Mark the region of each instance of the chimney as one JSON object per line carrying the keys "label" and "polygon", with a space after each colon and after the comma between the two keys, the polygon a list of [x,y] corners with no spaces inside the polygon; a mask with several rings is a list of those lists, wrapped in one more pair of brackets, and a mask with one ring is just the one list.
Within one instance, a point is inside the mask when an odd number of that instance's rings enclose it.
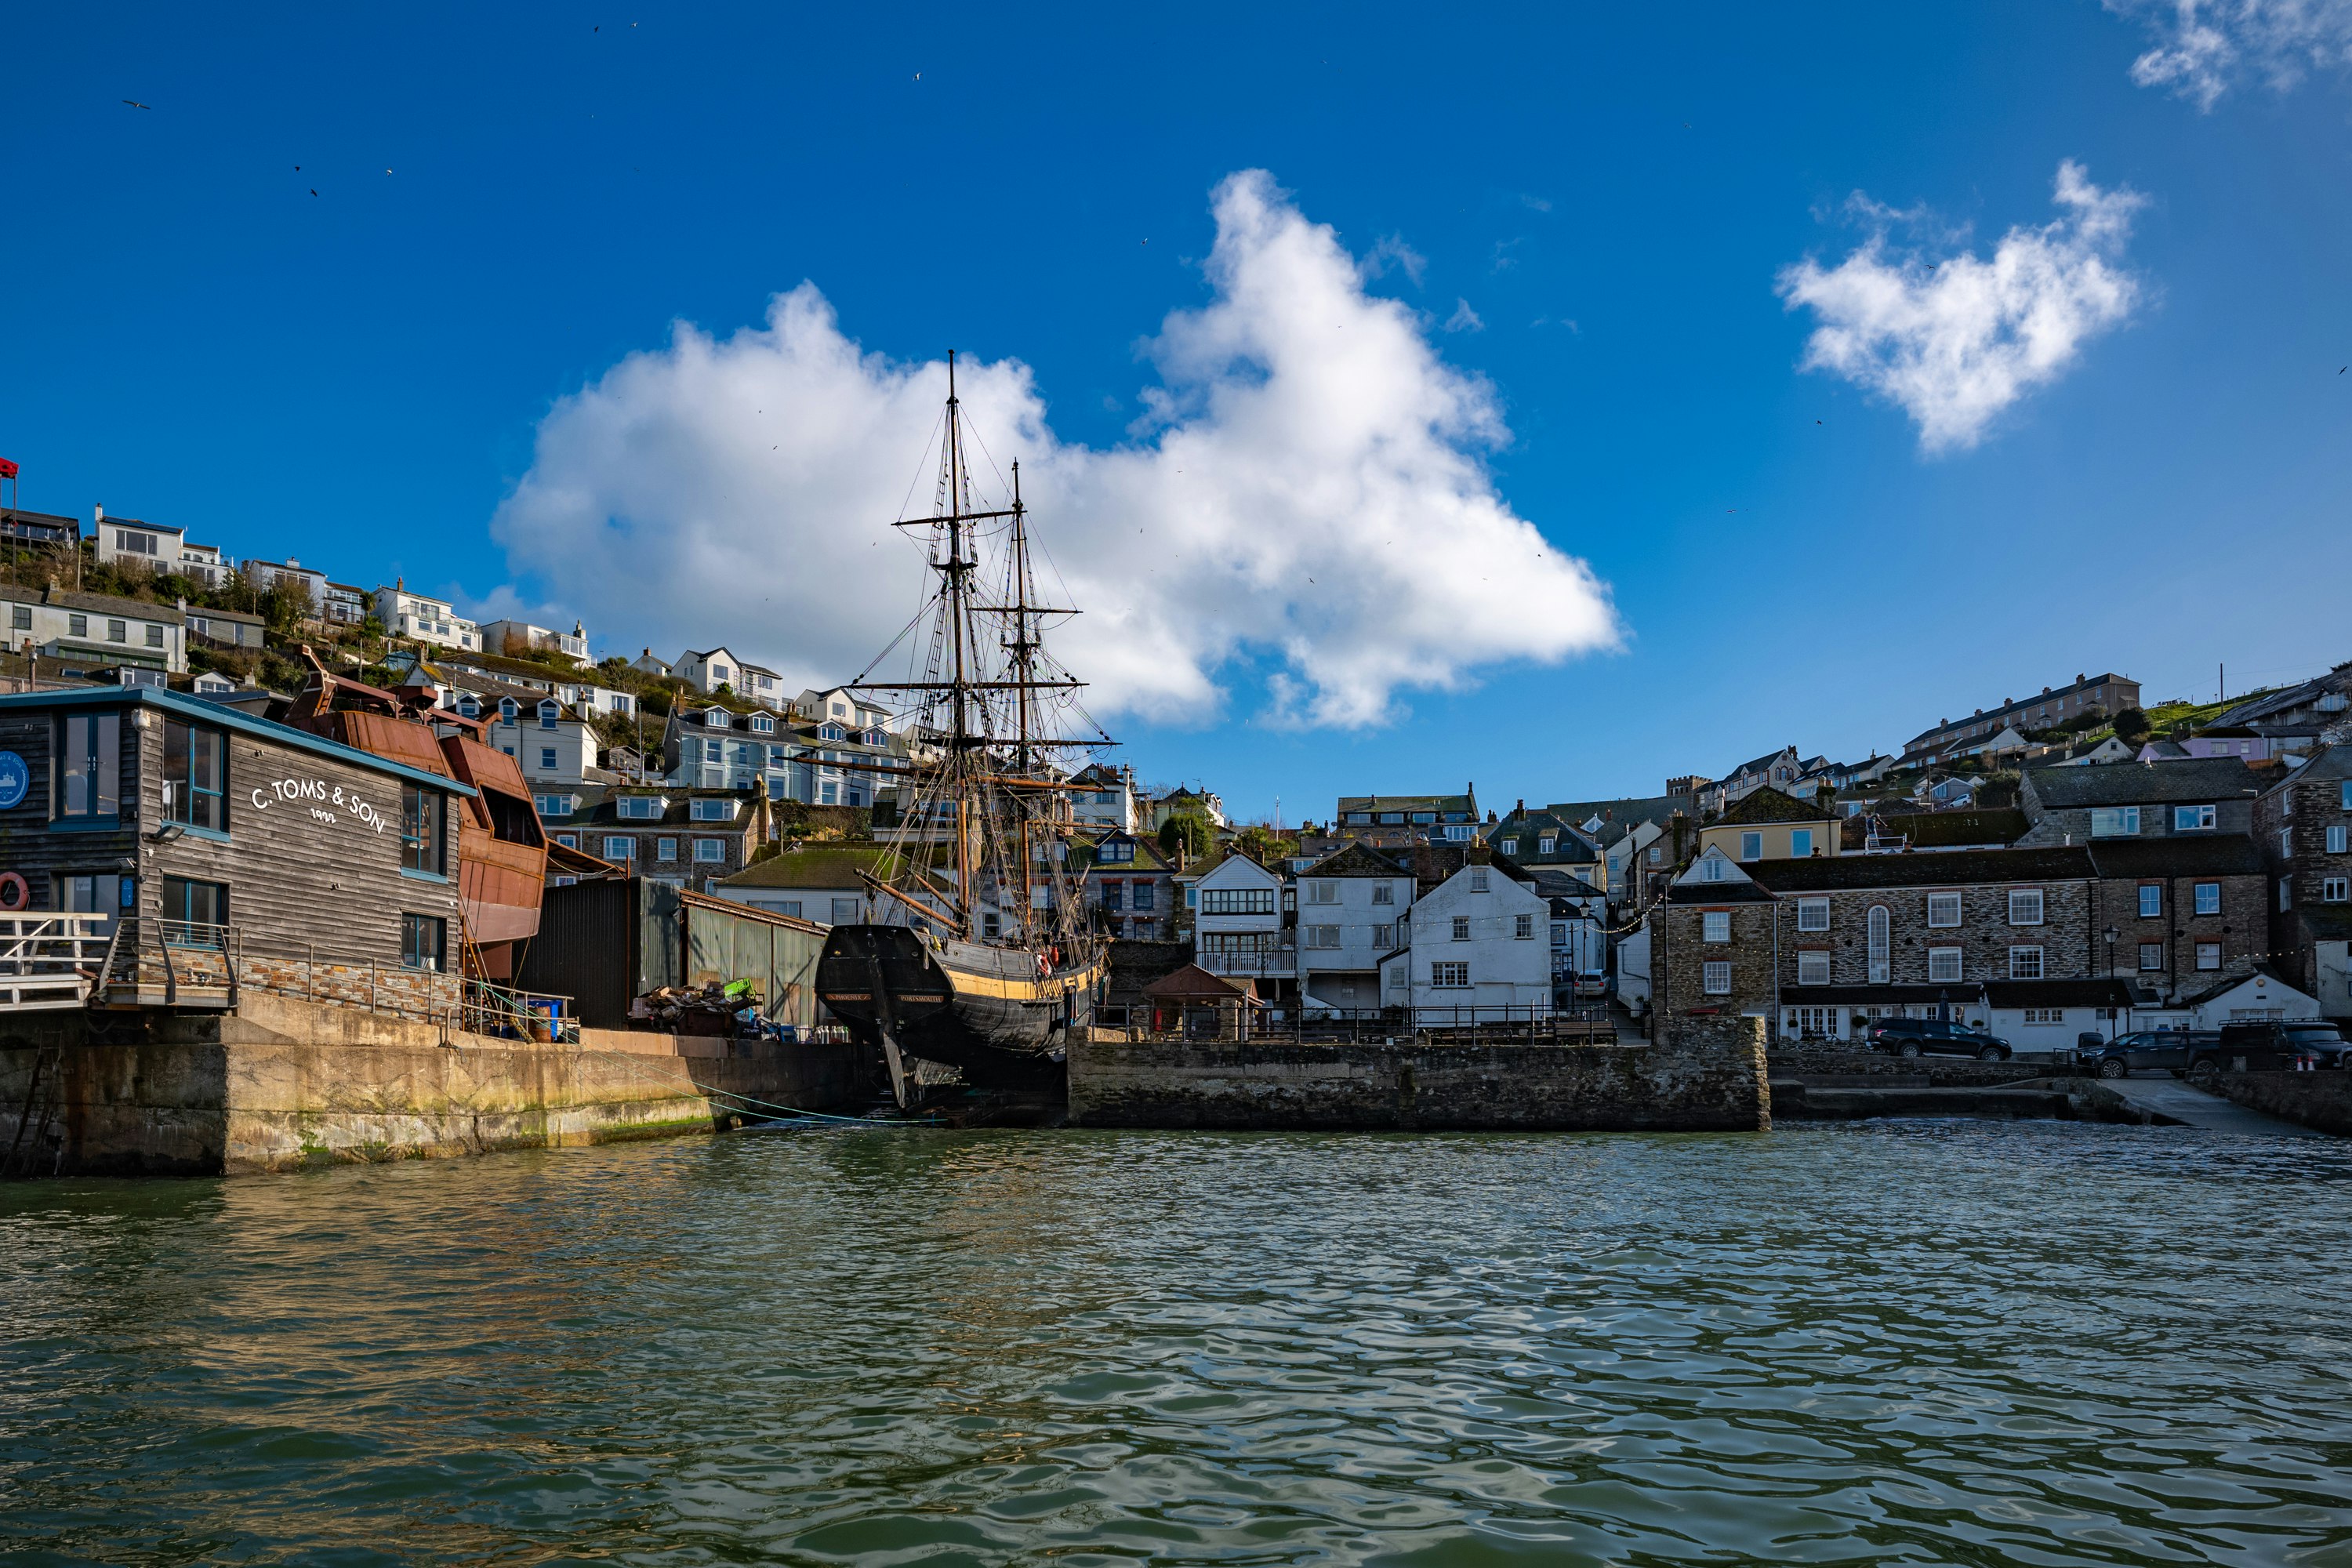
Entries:
{"label": "chimney", "polygon": [[94,505],[93,510],[94,521],[93,526],[93,531],[104,522],[104,513],[102,505]]}
{"label": "chimney", "polygon": [[286,563],[289,568],[299,568],[300,564],[298,559],[289,556]]}

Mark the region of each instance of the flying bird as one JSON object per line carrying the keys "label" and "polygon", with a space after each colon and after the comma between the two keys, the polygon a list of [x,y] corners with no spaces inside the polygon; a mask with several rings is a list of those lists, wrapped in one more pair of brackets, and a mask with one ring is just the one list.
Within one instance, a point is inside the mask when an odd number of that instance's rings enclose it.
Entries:
{"label": "flying bird", "polygon": [[311,188],[310,194],[316,197],[320,195],[315,188]]}
{"label": "flying bird", "polygon": [[152,107],[137,100],[122,100],[122,103],[129,106],[142,110],[148,110]]}

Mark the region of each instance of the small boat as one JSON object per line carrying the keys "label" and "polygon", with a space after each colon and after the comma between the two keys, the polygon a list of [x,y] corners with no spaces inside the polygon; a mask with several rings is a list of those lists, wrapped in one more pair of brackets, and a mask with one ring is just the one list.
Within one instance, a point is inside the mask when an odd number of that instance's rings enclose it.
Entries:
{"label": "small boat", "polygon": [[816,994],[833,1016],[884,1054],[901,1106],[950,1076],[973,1089],[1032,1092],[1061,1089],[1067,1032],[1088,1024],[1107,974],[1108,938],[1091,929],[1065,852],[1075,824],[1068,758],[1115,744],[1098,731],[1085,740],[1059,734],[1083,687],[1045,653],[1045,622],[1077,612],[1038,603],[1017,461],[1003,506],[984,507],[972,491],[950,353],[940,479],[932,514],[894,523],[929,531],[929,568],[938,577],[924,660],[907,681],[853,681],[852,689],[898,694],[910,737],[910,765],[895,773],[900,809],[879,874],[868,878],[872,920],[832,927],[816,970]]}

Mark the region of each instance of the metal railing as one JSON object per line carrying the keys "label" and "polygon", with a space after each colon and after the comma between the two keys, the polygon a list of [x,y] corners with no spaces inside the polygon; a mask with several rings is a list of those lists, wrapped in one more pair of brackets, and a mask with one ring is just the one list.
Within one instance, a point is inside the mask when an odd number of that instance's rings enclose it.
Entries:
{"label": "metal railing", "polygon": [[465,980],[459,1026],[467,1032],[492,1037],[558,1043],[579,1043],[581,1025],[572,1008],[572,997],[552,994],[533,993],[478,979]]}
{"label": "metal railing", "polygon": [[1148,1036],[1318,1043],[1403,1042],[1418,1037],[1465,1042],[1517,1040],[1565,1045],[1608,1045],[1618,1039],[1613,1015],[1605,1005],[1500,1004],[1356,1010],[1301,1010],[1293,1003],[1273,1007],[1228,1004],[1125,1009],[1124,1026]]}
{"label": "metal railing", "polygon": [[90,1000],[118,1003],[235,1008],[247,988],[303,1000],[363,1006],[370,1014],[421,1021],[447,1028],[460,1026],[461,1000],[453,984],[445,999],[433,983],[443,972],[387,963],[376,959],[319,952],[318,943],[258,937],[236,925],[125,916],[118,921],[107,957],[95,973]]}
{"label": "metal railing", "polygon": [[107,969],[119,937],[120,923],[111,917],[87,912],[0,917],[0,1009],[17,1011],[83,1007],[95,984]]}
{"label": "metal railing", "polygon": [[1276,949],[1224,952],[1210,951],[1196,952],[1195,963],[1207,973],[1222,976],[1287,976],[1296,973],[1297,965],[1297,950],[1290,945]]}

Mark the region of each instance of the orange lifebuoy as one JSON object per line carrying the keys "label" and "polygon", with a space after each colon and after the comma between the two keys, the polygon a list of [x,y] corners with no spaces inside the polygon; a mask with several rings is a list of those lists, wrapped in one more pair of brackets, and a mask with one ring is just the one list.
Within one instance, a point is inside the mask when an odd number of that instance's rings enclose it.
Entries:
{"label": "orange lifebuoy", "polygon": [[1041,977],[1050,974],[1052,967],[1051,961],[1047,953],[1040,952],[1037,956],[1038,973]]}
{"label": "orange lifebuoy", "polygon": [[28,908],[30,900],[29,888],[25,879],[15,871],[0,873],[0,909],[12,912]]}

